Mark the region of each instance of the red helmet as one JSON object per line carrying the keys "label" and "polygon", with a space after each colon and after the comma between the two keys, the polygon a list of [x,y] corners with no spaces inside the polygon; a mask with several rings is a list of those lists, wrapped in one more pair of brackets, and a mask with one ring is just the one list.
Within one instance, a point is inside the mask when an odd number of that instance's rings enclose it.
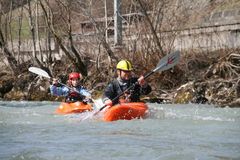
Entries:
{"label": "red helmet", "polygon": [[81,78],[81,74],[76,72],[73,72],[69,74],[69,80],[76,79],[80,79]]}

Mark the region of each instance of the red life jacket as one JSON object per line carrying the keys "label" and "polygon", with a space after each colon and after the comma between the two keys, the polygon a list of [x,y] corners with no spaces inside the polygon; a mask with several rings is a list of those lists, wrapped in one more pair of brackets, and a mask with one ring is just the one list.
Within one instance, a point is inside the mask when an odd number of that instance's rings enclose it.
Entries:
{"label": "red life jacket", "polygon": [[70,92],[66,97],[65,101],[68,102],[72,102],[81,101],[82,102],[85,97],[82,95],[76,92]]}

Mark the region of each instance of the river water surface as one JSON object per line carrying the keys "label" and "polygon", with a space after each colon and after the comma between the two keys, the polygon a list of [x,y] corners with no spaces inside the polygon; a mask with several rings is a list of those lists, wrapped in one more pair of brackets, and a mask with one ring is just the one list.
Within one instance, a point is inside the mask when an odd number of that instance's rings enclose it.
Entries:
{"label": "river water surface", "polygon": [[59,115],[55,115],[54,112],[59,103],[55,102],[0,102],[0,160],[92,160],[96,159],[109,160],[176,160],[180,159],[185,160],[199,160],[203,159],[220,160],[227,160],[231,159],[236,160],[240,160],[240,108],[219,108],[209,105],[197,105],[193,104],[181,105],[148,104],[150,109],[150,114],[149,118],[128,121],[124,120],[112,122],[104,122],[98,119],[89,119],[83,120],[84,115],[71,115],[65,116]]}

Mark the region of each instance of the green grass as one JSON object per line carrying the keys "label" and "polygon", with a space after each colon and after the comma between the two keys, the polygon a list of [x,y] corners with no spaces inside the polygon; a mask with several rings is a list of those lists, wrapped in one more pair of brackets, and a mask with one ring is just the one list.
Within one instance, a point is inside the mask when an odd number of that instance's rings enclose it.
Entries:
{"label": "green grass", "polygon": [[[23,17],[22,21],[21,32],[21,39],[29,39],[31,36],[30,27],[28,21],[28,19],[24,17]],[[11,22],[10,26],[12,31],[12,35],[11,35],[13,39],[18,39],[19,33],[18,34],[20,26],[18,20],[15,20]]]}
{"label": "green grass", "polygon": [[232,10],[239,9],[240,7],[240,1],[238,0],[232,0],[224,2],[223,2],[221,6],[220,4],[217,8],[213,9],[215,10],[215,12],[221,11]]}

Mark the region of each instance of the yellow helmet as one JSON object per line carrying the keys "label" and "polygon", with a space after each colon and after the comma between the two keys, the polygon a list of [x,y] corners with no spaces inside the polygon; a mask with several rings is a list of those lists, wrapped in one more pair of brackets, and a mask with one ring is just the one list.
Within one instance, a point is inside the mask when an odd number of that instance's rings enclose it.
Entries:
{"label": "yellow helmet", "polygon": [[126,71],[130,71],[133,70],[132,65],[129,61],[125,60],[120,60],[122,61],[119,61],[116,67],[118,69]]}

